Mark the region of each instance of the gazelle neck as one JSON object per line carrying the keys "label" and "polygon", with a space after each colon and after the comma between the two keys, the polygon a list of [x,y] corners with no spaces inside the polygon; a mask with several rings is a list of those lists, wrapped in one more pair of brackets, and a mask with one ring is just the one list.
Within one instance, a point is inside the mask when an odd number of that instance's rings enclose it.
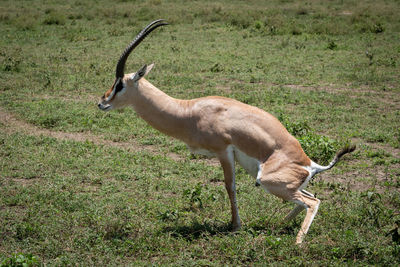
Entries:
{"label": "gazelle neck", "polygon": [[180,139],[184,139],[182,135],[184,133],[185,125],[185,121],[184,119],[188,113],[188,110],[182,104],[185,100],[180,100],[169,96],[157,88],[145,79],[143,78],[139,80],[137,89],[134,94],[131,102],[134,109],[139,115],[143,119],[156,129],[166,134],[176,137]]}

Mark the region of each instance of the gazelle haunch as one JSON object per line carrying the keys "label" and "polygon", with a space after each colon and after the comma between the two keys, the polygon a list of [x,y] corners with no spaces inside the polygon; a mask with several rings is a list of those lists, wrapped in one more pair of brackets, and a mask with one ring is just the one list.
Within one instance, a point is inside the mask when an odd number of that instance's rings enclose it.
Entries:
{"label": "gazelle haunch", "polygon": [[304,189],[310,180],[315,174],[332,168],[344,154],[354,151],[355,146],[347,147],[340,151],[328,166],[321,166],[310,160],[302,149],[299,143],[274,116],[258,108],[224,97],[212,96],[188,100],[182,100],[171,97],[161,91],[144,78],[152,68],[154,64],[143,66],[138,72],[124,75],[124,66],[129,55],[136,46],[151,32],[158,27],[167,24],[162,20],[158,20],[151,23],[142,30],[124,51],[119,60],[116,69],[116,78],[112,87],[104,95],[97,107],[105,111],[131,106],[142,118],[159,131],[181,140],[186,143],[192,152],[214,156],[218,158],[223,168],[225,186],[228,193],[231,206],[233,231],[238,230],[241,225],[237,205],[235,181],[235,159],[251,175],[256,179],[256,184],[260,185],[269,193],[288,201],[294,202],[297,206],[287,215],[286,220],[293,219],[301,210],[306,209],[306,215],[296,239],[296,243],[301,243],[311,224],[317,212],[320,201]]}

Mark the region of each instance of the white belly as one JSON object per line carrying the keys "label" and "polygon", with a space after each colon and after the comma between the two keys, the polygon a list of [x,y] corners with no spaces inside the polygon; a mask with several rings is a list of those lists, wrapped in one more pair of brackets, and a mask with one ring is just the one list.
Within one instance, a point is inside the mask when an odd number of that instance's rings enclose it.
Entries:
{"label": "white belly", "polygon": [[238,148],[234,147],[234,152],[235,158],[240,165],[252,176],[255,178],[257,178],[260,166],[260,162],[256,159],[249,156],[240,150]]}
{"label": "white belly", "polygon": [[[237,162],[252,176],[258,180],[261,177],[257,177],[261,174],[260,169],[260,162],[255,158],[249,156],[234,146],[232,144],[228,149],[232,148],[234,153],[234,157]],[[189,150],[193,153],[196,154],[200,154],[209,157],[216,157],[216,154],[208,150],[204,149],[198,149],[190,147],[189,146]]]}

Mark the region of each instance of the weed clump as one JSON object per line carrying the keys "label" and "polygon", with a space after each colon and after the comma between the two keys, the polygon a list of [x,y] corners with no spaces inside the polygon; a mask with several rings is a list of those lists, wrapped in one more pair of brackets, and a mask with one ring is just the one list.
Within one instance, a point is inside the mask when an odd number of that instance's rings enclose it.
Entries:
{"label": "weed clump", "polygon": [[39,262],[36,256],[34,256],[31,254],[26,254],[18,253],[6,258],[2,261],[0,261],[0,266],[39,266]]}
{"label": "weed clump", "polygon": [[8,57],[5,61],[3,65],[3,70],[9,72],[20,72],[20,66],[21,60],[17,58],[12,57]]}
{"label": "weed clump", "polygon": [[232,16],[229,22],[232,26],[233,26],[244,29],[248,28],[251,24],[250,20],[245,17],[240,17]]}
{"label": "weed clump", "polygon": [[327,49],[331,50],[335,50],[337,47],[337,45],[335,41],[333,40],[329,40],[327,47]]}
{"label": "weed clump", "polygon": [[306,9],[302,7],[300,8],[296,11],[296,15],[302,16],[303,15],[308,15],[309,13],[310,12]]}
{"label": "weed clump", "polygon": [[318,134],[313,131],[306,121],[301,121],[301,122],[289,120],[287,116],[281,114],[277,117],[283,124],[290,133],[297,138],[301,145],[305,153],[313,160],[322,164],[330,162],[338,149],[340,145],[338,142],[327,137]]}
{"label": "weed clump", "polygon": [[65,18],[64,14],[51,10],[50,11],[46,11],[47,15],[43,22],[44,25],[65,25],[66,21],[66,16]]}
{"label": "weed clump", "polygon": [[5,51],[0,51],[0,59],[1,65],[0,69],[6,72],[21,72],[22,59],[21,55],[22,51],[22,49],[18,47],[14,48],[16,49]]}
{"label": "weed clump", "polygon": [[373,33],[377,33],[376,34],[384,32],[385,29],[384,28],[382,24],[378,22],[379,23],[374,24],[371,29],[372,34]]}
{"label": "weed clump", "polygon": [[210,69],[210,71],[214,73],[221,72],[224,70],[223,66],[221,64],[217,63],[215,63]]}
{"label": "weed clump", "polygon": [[25,31],[29,30],[33,30],[35,27],[37,23],[36,21],[37,21],[35,17],[22,17],[22,16],[15,19],[14,24],[21,30]]}
{"label": "weed clump", "polygon": [[203,186],[201,183],[198,183],[195,187],[195,188],[190,189],[186,189],[183,193],[184,197],[188,199],[190,202],[191,209],[202,208],[203,208],[202,192]]}

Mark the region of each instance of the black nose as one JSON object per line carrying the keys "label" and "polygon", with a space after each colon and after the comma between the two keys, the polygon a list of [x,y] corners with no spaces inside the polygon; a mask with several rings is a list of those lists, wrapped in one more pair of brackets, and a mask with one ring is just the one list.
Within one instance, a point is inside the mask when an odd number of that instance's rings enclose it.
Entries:
{"label": "black nose", "polygon": [[98,108],[102,107],[101,106],[101,103],[98,103]]}

